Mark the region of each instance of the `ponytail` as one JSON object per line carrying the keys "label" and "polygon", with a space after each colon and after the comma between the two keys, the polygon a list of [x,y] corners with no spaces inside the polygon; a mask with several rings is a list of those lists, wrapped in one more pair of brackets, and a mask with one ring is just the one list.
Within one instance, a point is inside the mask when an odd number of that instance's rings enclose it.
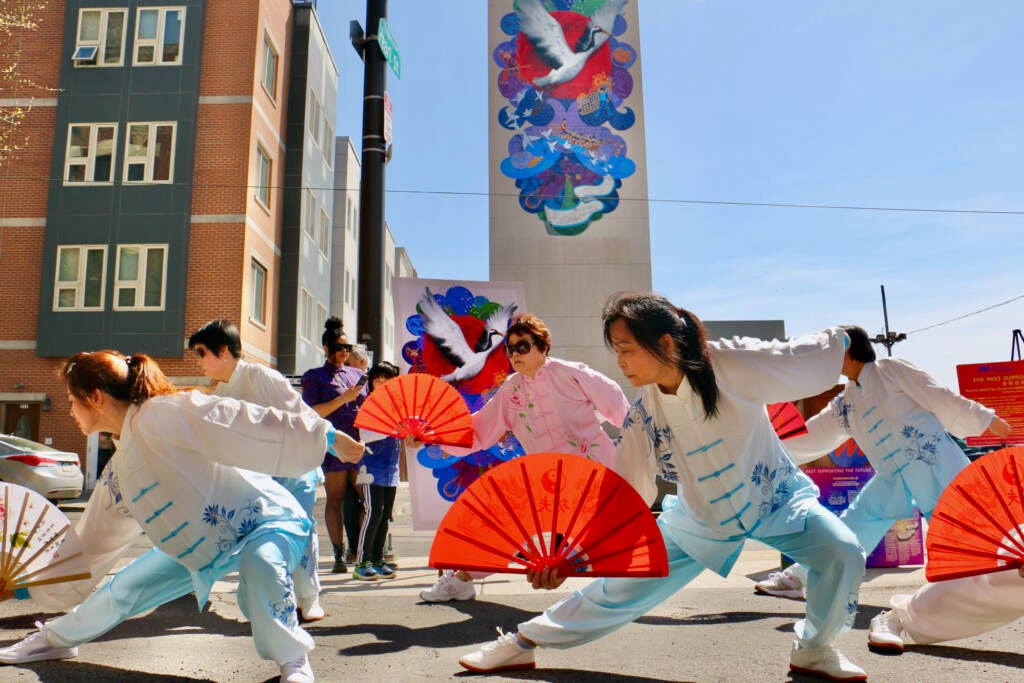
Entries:
{"label": "ponytail", "polygon": [[126,357],[115,351],[104,350],[93,352],[83,352],[76,354],[66,361],[60,373],[70,393],[80,399],[86,399],[98,389],[116,399],[137,405],[152,397],[176,392],[177,388],[171,383],[153,359],[143,353]]}

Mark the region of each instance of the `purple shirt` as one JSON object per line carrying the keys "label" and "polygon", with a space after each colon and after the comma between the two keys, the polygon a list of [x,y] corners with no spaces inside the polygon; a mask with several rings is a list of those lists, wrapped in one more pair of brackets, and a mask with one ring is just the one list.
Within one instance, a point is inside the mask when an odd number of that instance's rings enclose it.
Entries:
{"label": "purple shirt", "polygon": [[[338,367],[326,362],[323,366],[311,369],[304,373],[301,380],[303,401],[310,406],[326,403],[342,394],[354,385],[364,373],[358,369],[346,366]],[[359,431],[353,424],[366,393],[365,386],[355,400],[343,405],[325,417],[336,429],[345,433],[356,440],[360,439]],[[342,463],[328,453],[325,458],[325,472],[329,459],[349,467],[333,467],[332,470],[341,469],[356,469],[356,464]]]}

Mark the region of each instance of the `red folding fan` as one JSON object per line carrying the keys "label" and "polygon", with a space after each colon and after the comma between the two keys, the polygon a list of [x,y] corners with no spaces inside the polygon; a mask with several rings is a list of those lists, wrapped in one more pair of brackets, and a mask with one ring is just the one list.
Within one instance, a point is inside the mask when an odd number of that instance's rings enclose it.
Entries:
{"label": "red folding fan", "polygon": [[933,512],[926,540],[927,553],[926,578],[930,581],[939,581],[1019,568],[1024,562],[1024,446],[1000,449],[981,457],[959,473],[942,494]]}
{"label": "red folding fan", "polygon": [[668,575],[667,551],[653,515],[638,493],[624,479],[611,470],[584,457],[562,453],[538,453],[517,458],[488,470],[456,499],[437,530],[428,561],[431,567],[518,574],[550,568],[556,569],[560,577],[588,575],[599,576],[659,577]]}
{"label": "red folding fan", "polygon": [[473,442],[473,424],[467,405],[461,395],[451,386],[433,375],[422,373],[415,373],[400,376],[389,380],[371,392],[360,408],[354,423],[356,427],[400,438],[411,436],[426,443],[471,447]]}
{"label": "red folding fan", "polygon": [[781,440],[785,440],[808,432],[805,422],[796,407],[791,402],[781,402],[767,406],[768,414],[774,429]]}

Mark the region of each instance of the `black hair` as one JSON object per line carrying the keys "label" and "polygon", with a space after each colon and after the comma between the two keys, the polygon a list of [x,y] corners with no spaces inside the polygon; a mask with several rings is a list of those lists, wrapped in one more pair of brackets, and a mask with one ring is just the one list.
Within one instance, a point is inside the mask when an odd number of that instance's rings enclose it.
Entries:
{"label": "black hair", "polygon": [[850,340],[849,351],[850,358],[861,363],[867,363],[876,361],[876,352],[867,333],[862,327],[850,325],[844,325],[840,327],[847,333]]}
{"label": "black hair", "polygon": [[[626,292],[611,295],[603,310],[604,336],[606,344],[611,347],[611,325],[621,319],[630,331],[640,346],[652,354],[662,363],[678,367],[684,374],[693,390],[700,396],[706,419],[716,416],[719,393],[708,348],[706,331],[698,317],[691,312],[675,306],[663,296],[647,292]],[[669,351],[662,346],[661,340],[666,333],[675,341],[675,351]]]}
{"label": "black hair", "polygon": [[370,391],[373,391],[373,381],[380,378],[391,379],[398,376],[400,372],[397,366],[387,361],[380,361],[372,366],[368,372],[368,380],[370,384]]}
{"label": "black hair", "polygon": [[240,334],[236,325],[227,319],[212,320],[192,334],[188,341],[188,348],[193,350],[196,345],[201,344],[218,356],[222,348],[226,347],[233,358],[240,358],[241,348]]}
{"label": "black hair", "polygon": [[328,347],[340,337],[344,335],[343,324],[341,319],[336,316],[331,316],[324,323],[325,330],[322,335],[322,345]]}

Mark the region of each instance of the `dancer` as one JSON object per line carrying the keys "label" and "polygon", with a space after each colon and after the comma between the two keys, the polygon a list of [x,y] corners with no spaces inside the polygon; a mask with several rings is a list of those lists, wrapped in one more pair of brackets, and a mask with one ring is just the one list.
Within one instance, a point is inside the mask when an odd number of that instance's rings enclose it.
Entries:
{"label": "dancer", "polygon": [[[629,293],[613,296],[603,311],[605,340],[617,356],[620,370],[641,392],[624,423],[615,467],[649,503],[656,497],[655,474],[678,485],[678,505],[661,514],[658,521],[668,551],[669,575],[664,578],[601,578],[559,601],[540,616],[519,625],[517,633],[508,633],[459,660],[463,667],[478,672],[535,667],[534,647],[566,648],[595,640],[638,618],[694,579],[705,568],[727,576],[747,538],[755,538],[810,565],[807,617],[796,624],[796,638],[790,656],[790,669],[838,680],[865,680],[866,674],[837,650],[833,640],[852,623],[865,558],[851,531],[817,501],[817,488],[794,464],[770,424],[765,405],[819,393],[833,384],[841,367],[845,338],[843,330],[836,328],[786,343],[737,338],[709,343],[699,318],[652,293]],[[533,575],[534,586],[551,587],[561,582]]]}
{"label": "dancer", "polygon": [[[76,527],[93,578],[19,591],[18,598],[32,597],[45,610],[64,609],[82,600],[71,612],[39,626],[39,630],[18,643],[0,651],[0,662],[7,664],[74,657],[80,645],[102,635],[129,616],[139,614],[180,596],[186,581],[202,609],[215,581],[236,570],[239,574],[238,604],[250,622],[258,654],[279,664],[283,683],[305,683],[315,680],[307,658],[314,641],[298,624],[290,575],[306,544],[310,521],[293,496],[260,469],[278,476],[299,476],[315,466],[321,447],[334,445],[335,431],[329,423],[308,413],[291,413],[197,392],[177,392],[152,359],[140,353],[127,358],[108,350],[73,355],[62,368],[74,419],[84,434],[106,431],[118,436],[119,446]],[[113,576],[94,593],[89,593],[127,548],[144,533],[156,547]]]}
{"label": "dancer", "polygon": [[[354,346],[348,342],[339,318],[332,316],[325,323],[322,342],[326,360],[323,366],[306,371],[301,379],[303,400],[321,416],[330,421],[337,430],[359,440],[358,429],[354,427],[354,421],[365,395],[366,375],[360,370],[347,366],[346,361]],[[356,489],[358,467],[355,463],[345,462],[328,452],[323,457],[322,468],[325,475],[325,522],[334,552],[333,573],[347,573],[348,563],[355,562],[361,518],[361,506]],[[345,552],[347,536],[349,552]]]}
{"label": "dancer", "polygon": [[[204,374],[217,382],[212,393],[219,396],[226,396],[293,413],[313,412],[284,376],[270,367],[241,360],[241,340],[237,326],[226,319],[211,321],[191,335],[187,346],[197,355]],[[319,551],[318,535],[314,513],[317,487],[325,480],[320,466],[300,477],[275,477],[298,501],[312,523],[305,552],[293,576],[299,620],[305,622],[320,620],[326,616],[318,598],[321,588],[317,570]],[[345,433],[338,436],[338,447],[343,441],[360,446]]]}
{"label": "dancer", "polygon": [[[358,580],[392,579],[398,577],[395,569],[384,562],[384,549],[399,481],[399,472],[402,443],[395,437],[376,438],[380,436],[367,437],[367,447],[360,464],[360,469],[357,480],[359,490],[364,506],[357,553],[357,564],[352,577]],[[399,370],[395,365],[386,361],[381,361],[368,370],[370,394],[387,381],[399,375]]]}
{"label": "dancer", "polygon": [[[616,427],[620,426],[630,406],[618,383],[585,365],[549,357],[552,336],[543,321],[527,312],[513,317],[506,332],[505,350],[516,373],[509,376],[489,401],[473,415],[474,442],[471,448],[445,447],[450,453],[460,455],[486,448],[498,442],[509,431],[513,433],[527,453],[551,451],[573,453],[612,467],[615,461],[615,448],[602,427],[602,420]],[[476,595],[473,579],[489,575],[462,571],[444,570],[432,588],[419,594],[422,600],[429,602],[472,599]]]}
{"label": "dancer", "polygon": [[911,595],[901,594],[892,596],[890,603],[893,609],[875,616],[870,623],[868,639],[870,647],[902,653],[907,642],[923,645],[976,636],[995,629],[1024,616],[1024,566],[1016,572],[1010,570],[963,578],[928,583]]}
{"label": "dancer", "polygon": [[[849,380],[841,393],[807,423],[808,433],[788,440],[785,444],[799,463],[815,459],[853,437],[876,472],[839,517],[855,534],[865,551],[872,552],[895,521],[913,516],[915,504],[927,520],[944,488],[970,462],[946,431],[961,437],[980,434],[987,429],[1000,437],[1010,433],[1010,425],[988,408],[936,384],[928,374],[903,360],[893,358],[877,359],[866,331],[857,326],[846,326],[850,344],[844,358],[842,372]],[[767,595],[803,599],[807,570],[797,563],[755,585],[756,591]]]}

